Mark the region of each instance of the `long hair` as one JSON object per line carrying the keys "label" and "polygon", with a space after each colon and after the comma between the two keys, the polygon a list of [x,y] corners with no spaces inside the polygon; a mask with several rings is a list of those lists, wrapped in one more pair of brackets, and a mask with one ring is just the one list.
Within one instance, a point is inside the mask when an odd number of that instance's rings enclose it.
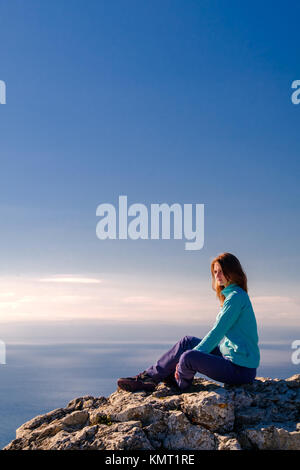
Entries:
{"label": "long hair", "polygon": [[219,263],[222,269],[224,275],[227,280],[231,283],[235,283],[245,291],[248,292],[247,281],[247,277],[237,257],[230,253],[225,252],[215,257],[211,263],[212,284],[212,288],[216,291],[216,294],[219,299],[222,307],[225,297],[222,293],[221,295],[222,286],[216,284],[214,274],[214,265],[217,261]]}

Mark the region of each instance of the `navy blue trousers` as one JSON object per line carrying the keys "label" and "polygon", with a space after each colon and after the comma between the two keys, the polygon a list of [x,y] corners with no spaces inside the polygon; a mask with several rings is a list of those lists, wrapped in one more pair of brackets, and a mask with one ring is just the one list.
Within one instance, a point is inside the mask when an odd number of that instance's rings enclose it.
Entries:
{"label": "navy blue trousers", "polygon": [[256,375],[256,368],[249,368],[235,364],[223,356],[218,346],[209,353],[193,350],[201,341],[201,339],[193,336],[186,336],[181,339],[168,351],[159,358],[156,364],[148,368],[146,372],[158,383],[170,375],[174,375],[177,363],[179,363],[178,370],[180,380],[176,380],[180,389],[186,389],[192,384],[194,375],[198,372],[216,381],[232,385],[239,385],[248,383],[252,383]]}

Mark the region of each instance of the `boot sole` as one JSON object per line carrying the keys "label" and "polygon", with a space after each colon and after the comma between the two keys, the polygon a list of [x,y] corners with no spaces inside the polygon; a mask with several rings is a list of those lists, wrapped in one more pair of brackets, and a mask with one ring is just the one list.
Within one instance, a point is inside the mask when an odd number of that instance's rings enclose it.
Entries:
{"label": "boot sole", "polygon": [[120,389],[131,392],[140,391],[149,391],[151,392],[155,390],[156,386],[156,385],[149,384],[149,385],[140,384],[140,385],[127,382],[119,381],[118,380],[117,384]]}

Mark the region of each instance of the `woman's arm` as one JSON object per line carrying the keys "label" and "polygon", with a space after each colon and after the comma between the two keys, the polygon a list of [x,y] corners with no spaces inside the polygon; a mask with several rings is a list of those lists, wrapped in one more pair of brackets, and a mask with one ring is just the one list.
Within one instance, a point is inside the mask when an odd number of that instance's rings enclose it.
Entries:
{"label": "woman's arm", "polygon": [[204,352],[209,353],[218,345],[221,340],[236,321],[241,313],[242,305],[242,296],[235,292],[227,297],[224,302],[221,310],[212,329],[209,332],[194,349],[200,351]]}

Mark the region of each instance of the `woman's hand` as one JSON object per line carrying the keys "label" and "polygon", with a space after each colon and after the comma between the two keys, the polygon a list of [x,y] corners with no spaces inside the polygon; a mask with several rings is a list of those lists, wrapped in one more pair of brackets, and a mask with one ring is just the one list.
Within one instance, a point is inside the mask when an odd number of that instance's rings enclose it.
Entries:
{"label": "woman's hand", "polygon": [[179,364],[178,362],[176,366],[175,377],[178,381],[179,380],[179,376],[178,369]]}

